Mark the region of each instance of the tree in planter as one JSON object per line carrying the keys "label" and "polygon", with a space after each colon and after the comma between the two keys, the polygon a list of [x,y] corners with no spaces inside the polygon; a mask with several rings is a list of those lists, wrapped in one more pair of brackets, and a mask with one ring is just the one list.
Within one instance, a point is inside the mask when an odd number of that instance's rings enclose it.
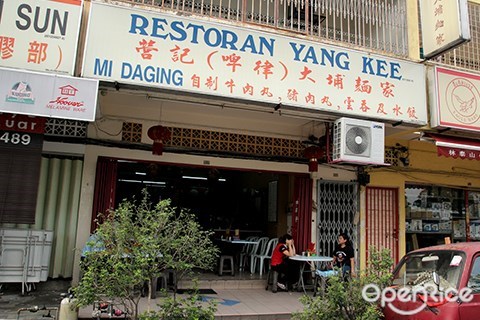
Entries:
{"label": "tree in planter", "polygon": [[329,277],[327,291],[323,297],[319,296],[314,298],[306,295],[300,299],[305,308],[302,312],[294,313],[292,319],[301,320],[308,320],[312,319],[323,320],[339,319],[352,320],[374,320],[381,319],[383,314],[377,303],[368,302],[363,299],[362,292],[363,288],[368,284],[376,284],[382,290],[391,283],[393,262],[390,251],[386,249],[379,251],[374,248],[372,248],[369,258],[367,270],[352,278],[348,281],[344,281],[337,275]]}
{"label": "tree in planter", "polygon": [[[155,289],[151,287],[151,279],[157,277],[168,268],[174,270],[180,278],[194,268],[207,269],[212,269],[218,255],[218,250],[211,241],[212,232],[202,230],[194,215],[183,209],[179,210],[171,206],[171,200],[163,200],[154,205],[150,203],[148,191],[143,189],[143,198],[139,204],[125,200],[114,210],[103,218],[103,222],[96,230],[97,243],[88,243],[94,249],[87,253],[82,263],[83,276],[74,291],[79,307],[89,305],[107,299],[114,299],[125,311],[129,317],[135,320],[139,319],[138,306],[145,284],[148,283],[148,298]],[[176,302],[174,293],[173,304],[179,306]]]}

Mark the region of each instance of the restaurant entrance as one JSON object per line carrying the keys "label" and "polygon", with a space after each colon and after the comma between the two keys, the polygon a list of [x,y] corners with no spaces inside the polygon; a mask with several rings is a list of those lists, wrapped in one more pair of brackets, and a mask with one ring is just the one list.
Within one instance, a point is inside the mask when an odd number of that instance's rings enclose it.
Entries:
{"label": "restaurant entrance", "polygon": [[[204,229],[213,230],[219,238],[228,230],[239,229],[241,239],[251,235],[275,237],[291,231],[292,212],[295,174],[279,172],[259,171],[213,167],[184,165],[127,160],[103,159],[99,157],[99,165],[97,169],[97,177],[102,176],[98,170],[105,170],[100,163],[108,160],[108,165],[116,167],[112,174],[103,174],[110,177],[111,189],[115,191],[108,197],[114,200],[113,207],[117,207],[123,199],[142,199],[141,190],[147,188],[153,203],[170,198],[174,207],[189,209],[191,213],[195,214]],[[95,212],[104,212],[98,206]]]}

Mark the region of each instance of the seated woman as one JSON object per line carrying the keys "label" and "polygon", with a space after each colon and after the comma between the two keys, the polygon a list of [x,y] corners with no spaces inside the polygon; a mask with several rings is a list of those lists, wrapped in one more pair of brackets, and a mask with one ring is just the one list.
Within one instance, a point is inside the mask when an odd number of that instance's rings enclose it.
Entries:
{"label": "seated woman", "polygon": [[292,289],[293,284],[297,282],[298,278],[299,271],[297,263],[288,257],[295,256],[296,251],[293,239],[290,234],[286,234],[280,237],[277,245],[274,249],[271,259],[271,268],[279,273],[279,280],[277,284],[277,287],[283,290]]}

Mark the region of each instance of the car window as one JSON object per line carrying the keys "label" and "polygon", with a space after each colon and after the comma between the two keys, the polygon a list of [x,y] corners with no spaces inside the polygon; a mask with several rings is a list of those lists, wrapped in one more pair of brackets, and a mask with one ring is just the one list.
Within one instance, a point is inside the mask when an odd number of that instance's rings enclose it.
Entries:
{"label": "car window", "polygon": [[393,285],[400,288],[405,287],[417,290],[428,286],[432,287],[434,283],[433,276],[434,271],[439,276],[440,284],[440,288],[442,291],[454,289],[458,289],[459,280],[463,269],[465,259],[465,255],[462,251],[442,250],[437,251],[431,251],[409,254],[403,259],[394,275],[393,281]]}
{"label": "car window", "polygon": [[480,256],[477,256],[474,261],[469,278],[468,285],[467,283],[468,287],[472,289],[474,293],[480,293]]}

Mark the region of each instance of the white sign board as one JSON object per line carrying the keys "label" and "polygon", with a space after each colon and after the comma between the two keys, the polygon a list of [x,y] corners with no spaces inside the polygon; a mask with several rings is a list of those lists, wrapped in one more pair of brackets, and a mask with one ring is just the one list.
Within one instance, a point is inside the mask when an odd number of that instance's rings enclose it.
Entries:
{"label": "white sign board", "polygon": [[97,102],[98,84],[98,80],[31,72],[0,68],[0,112],[4,112],[29,115],[86,121],[94,121]]}
{"label": "white sign board", "polygon": [[153,87],[260,102],[286,105],[297,108],[342,114],[351,117],[364,117],[423,125],[427,123],[427,116],[424,65],[389,58],[286,36],[233,26],[228,24],[221,25],[199,18],[195,19],[151,11],[92,2],[87,33],[82,75],[103,80]]}
{"label": "white sign board", "polygon": [[434,67],[429,70],[429,83],[432,103],[431,122],[432,127],[454,128],[478,132],[480,131],[480,76],[475,74],[463,72],[455,70],[438,67]]}
{"label": "white sign board", "polygon": [[82,9],[82,0],[0,0],[0,66],[63,74],[73,74],[74,70]]}
{"label": "white sign board", "polygon": [[441,54],[470,39],[470,30],[468,12],[468,5],[467,0],[420,0],[420,7],[422,34],[423,53],[425,58],[431,58]]}

